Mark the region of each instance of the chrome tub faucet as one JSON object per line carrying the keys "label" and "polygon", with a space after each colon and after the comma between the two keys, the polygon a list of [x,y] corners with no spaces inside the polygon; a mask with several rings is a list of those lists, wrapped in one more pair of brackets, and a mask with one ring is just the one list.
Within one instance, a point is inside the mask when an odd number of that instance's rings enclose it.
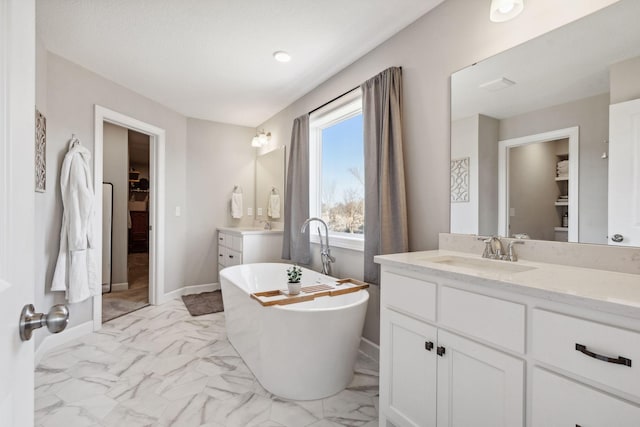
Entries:
{"label": "chrome tub faucet", "polygon": [[318,232],[320,239],[320,249],[322,265],[322,274],[327,275],[331,275],[331,264],[337,260],[331,255],[329,243],[329,234],[328,227],[325,221],[320,218],[316,217],[313,217],[306,219],[301,228],[301,232],[304,233],[307,227],[310,222],[315,221],[321,222],[324,226],[325,234],[325,243],[323,244],[322,240],[322,236],[319,227]]}

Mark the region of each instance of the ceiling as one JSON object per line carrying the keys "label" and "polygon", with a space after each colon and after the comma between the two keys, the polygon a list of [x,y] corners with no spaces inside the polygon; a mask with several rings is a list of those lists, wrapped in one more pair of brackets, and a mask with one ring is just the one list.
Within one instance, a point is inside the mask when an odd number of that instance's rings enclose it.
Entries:
{"label": "ceiling", "polygon": [[[306,93],[365,54],[445,0],[107,0],[37,0],[37,33],[46,49],[186,116],[220,122],[256,127]],[[286,64],[275,62],[272,53],[283,49],[292,55],[292,61]]]}
{"label": "ceiling", "polygon": [[[640,32],[637,27],[640,14],[640,0],[623,0],[584,18],[459,71],[452,76],[452,121],[480,113],[494,118],[501,119],[609,92],[610,87],[609,74],[610,65],[640,55]],[[515,85],[493,92],[480,88],[482,84],[503,78],[514,81]]]}

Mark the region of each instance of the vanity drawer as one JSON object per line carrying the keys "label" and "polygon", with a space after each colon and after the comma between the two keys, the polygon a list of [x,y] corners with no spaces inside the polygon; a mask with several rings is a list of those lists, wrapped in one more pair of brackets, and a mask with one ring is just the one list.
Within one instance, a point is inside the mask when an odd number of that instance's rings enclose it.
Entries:
{"label": "vanity drawer", "polygon": [[218,262],[221,266],[225,267],[229,265],[228,260],[228,250],[225,246],[218,245]]}
{"label": "vanity drawer", "polygon": [[409,314],[428,320],[435,321],[436,317],[436,284],[413,278],[392,273],[387,271],[382,271],[382,305],[403,311]]}
{"label": "vanity drawer", "polygon": [[227,234],[222,232],[218,232],[218,244],[223,246],[227,247],[231,245],[231,236]]}
{"label": "vanity drawer", "polygon": [[486,341],[523,354],[525,350],[525,305],[444,286],[441,290],[440,301],[440,323],[453,328],[463,333],[482,339]]}
{"label": "vanity drawer", "polygon": [[535,368],[533,372],[532,427],[571,427],[575,426],[630,427],[637,427],[640,419],[640,408],[636,406],[581,384],[541,369]]}
{"label": "vanity drawer", "polygon": [[232,266],[242,264],[242,253],[231,249],[227,249],[226,254],[227,262],[227,266]]}
{"label": "vanity drawer", "polygon": [[[533,309],[532,351],[535,358],[541,361],[603,384],[640,397],[640,333],[595,322],[559,314],[539,309]],[[597,355],[601,359],[591,357]]]}

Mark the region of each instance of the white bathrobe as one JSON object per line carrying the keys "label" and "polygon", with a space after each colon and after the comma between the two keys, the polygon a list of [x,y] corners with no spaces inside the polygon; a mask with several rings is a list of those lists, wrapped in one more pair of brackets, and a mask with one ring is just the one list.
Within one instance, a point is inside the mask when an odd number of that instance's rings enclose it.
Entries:
{"label": "white bathrobe", "polygon": [[92,178],[89,164],[92,154],[76,140],[76,143],[70,142],[70,148],[63,161],[60,178],[63,207],[60,247],[51,289],[55,291],[66,291],[66,297],[69,303],[77,303],[102,292],[97,272],[94,233],[94,198]]}

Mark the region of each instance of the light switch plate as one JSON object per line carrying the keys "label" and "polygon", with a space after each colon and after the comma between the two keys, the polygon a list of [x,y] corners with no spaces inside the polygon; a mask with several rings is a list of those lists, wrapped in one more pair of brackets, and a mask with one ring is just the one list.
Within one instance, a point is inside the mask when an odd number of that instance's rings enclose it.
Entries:
{"label": "light switch plate", "polygon": [[181,210],[180,206],[176,206],[175,209],[175,215],[176,217],[180,217],[181,215]]}
{"label": "light switch plate", "polygon": [[253,214],[253,208],[249,207],[247,209],[247,214],[248,216],[252,216]]}
{"label": "light switch plate", "polygon": [[262,216],[263,212],[262,213],[263,209],[264,208],[257,208],[257,214],[258,216]]}

